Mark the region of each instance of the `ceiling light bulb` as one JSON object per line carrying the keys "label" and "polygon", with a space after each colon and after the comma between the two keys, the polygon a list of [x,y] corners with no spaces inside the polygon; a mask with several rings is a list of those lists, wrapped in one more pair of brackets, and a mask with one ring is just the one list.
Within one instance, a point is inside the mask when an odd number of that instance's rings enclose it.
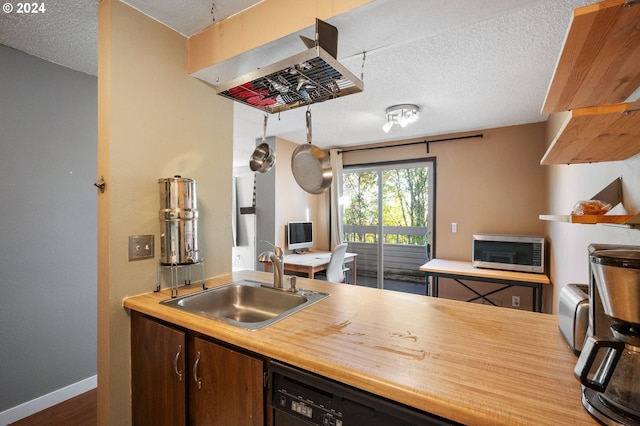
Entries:
{"label": "ceiling light bulb", "polygon": [[412,123],[417,121],[418,119],[418,115],[419,115],[418,111],[414,110],[413,110],[409,112],[409,113],[406,117],[407,124],[408,123]]}
{"label": "ceiling light bulb", "polygon": [[386,113],[387,123],[383,127],[384,132],[389,132],[394,123],[398,123],[403,128],[409,124],[417,121],[419,117],[420,106],[411,104],[399,104],[387,108]]}

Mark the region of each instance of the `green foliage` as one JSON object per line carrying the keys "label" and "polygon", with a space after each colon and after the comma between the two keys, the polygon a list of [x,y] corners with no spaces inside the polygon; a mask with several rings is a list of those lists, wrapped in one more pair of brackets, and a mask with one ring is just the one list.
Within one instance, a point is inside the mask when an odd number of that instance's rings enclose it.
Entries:
{"label": "green foliage", "polygon": [[[429,186],[427,167],[413,167],[378,171],[364,171],[344,172],[343,177],[343,190],[345,198],[350,199],[350,203],[344,208],[344,225],[350,225],[369,226],[378,225],[378,178],[382,178],[383,216],[383,225],[397,227],[426,227],[428,218]],[[385,235],[385,242],[389,243],[425,245],[427,236],[421,235],[412,235],[397,233]],[[376,234],[360,232],[353,235],[350,240],[362,242],[376,242]]]}

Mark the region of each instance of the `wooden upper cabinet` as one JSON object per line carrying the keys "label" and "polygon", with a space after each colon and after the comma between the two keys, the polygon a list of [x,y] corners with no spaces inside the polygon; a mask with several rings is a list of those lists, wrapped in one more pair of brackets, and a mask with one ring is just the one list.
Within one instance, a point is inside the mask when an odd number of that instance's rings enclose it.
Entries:
{"label": "wooden upper cabinet", "polygon": [[640,101],[623,103],[640,85],[640,2],[632,0],[607,0],[576,9],[542,109],[543,114],[570,111],[541,161],[542,165],[583,163],[624,160],[640,152]]}
{"label": "wooden upper cabinet", "polygon": [[640,85],[640,4],[625,0],[606,0],[598,3],[575,9],[572,21],[541,112],[546,114],[580,108],[621,103]]}

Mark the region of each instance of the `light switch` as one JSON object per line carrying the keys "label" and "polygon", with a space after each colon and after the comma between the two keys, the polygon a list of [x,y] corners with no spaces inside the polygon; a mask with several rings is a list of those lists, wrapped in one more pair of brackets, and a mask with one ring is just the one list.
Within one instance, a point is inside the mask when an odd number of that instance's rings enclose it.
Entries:
{"label": "light switch", "polygon": [[137,236],[129,236],[129,261],[145,259],[152,258],[154,257],[154,235],[139,235]]}

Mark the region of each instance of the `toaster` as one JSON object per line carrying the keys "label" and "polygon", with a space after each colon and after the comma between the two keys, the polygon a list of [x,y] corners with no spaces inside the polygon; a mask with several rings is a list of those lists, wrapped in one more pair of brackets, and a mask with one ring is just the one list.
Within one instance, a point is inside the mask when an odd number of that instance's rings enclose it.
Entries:
{"label": "toaster", "polygon": [[564,338],[574,353],[579,354],[583,347],[589,324],[589,306],[588,285],[580,284],[568,284],[561,289],[559,300],[559,329]]}

